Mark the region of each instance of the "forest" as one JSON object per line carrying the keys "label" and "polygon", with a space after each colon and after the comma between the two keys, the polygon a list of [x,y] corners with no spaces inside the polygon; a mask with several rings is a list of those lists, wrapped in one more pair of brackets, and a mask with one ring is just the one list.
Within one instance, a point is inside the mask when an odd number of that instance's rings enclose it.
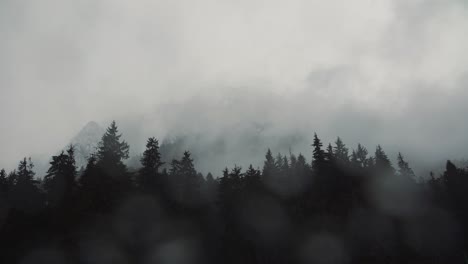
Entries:
{"label": "forest", "polygon": [[129,156],[129,147],[113,121],[103,136],[94,154],[88,158],[86,167],[77,168],[72,144],[50,160],[50,165],[46,175],[35,175],[32,159],[24,158],[12,172],[0,170],[0,263],[101,263],[160,263],[164,264],[201,263],[315,263],[320,264],[351,263],[468,263],[468,168],[458,168],[449,160],[442,175],[416,175],[400,152],[394,164],[379,144],[372,153],[360,143],[356,149],[349,149],[339,137],[332,144],[325,144],[315,133],[308,154],[266,152],[263,167],[228,168],[216,175],[198,173],[188,149],[179,159],[162,161],[158,139],[148,138],[139,169],[129,169],[124,162]]}

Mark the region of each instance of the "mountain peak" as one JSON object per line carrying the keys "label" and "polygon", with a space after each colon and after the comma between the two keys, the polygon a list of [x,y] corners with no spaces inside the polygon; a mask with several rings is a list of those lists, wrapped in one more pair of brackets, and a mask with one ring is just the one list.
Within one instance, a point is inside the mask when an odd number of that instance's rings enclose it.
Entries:
{"label": "mountain peak", "polygon": [[75,145],[75,155],[76,163],[78,167],[85,166],[90,155],[96,151],[98,144],[101,139],[102,135],[105,133],[105,129],[103,128],[97,123],[92,120],[85,125],[75,137],[71,140],[71,144]]}

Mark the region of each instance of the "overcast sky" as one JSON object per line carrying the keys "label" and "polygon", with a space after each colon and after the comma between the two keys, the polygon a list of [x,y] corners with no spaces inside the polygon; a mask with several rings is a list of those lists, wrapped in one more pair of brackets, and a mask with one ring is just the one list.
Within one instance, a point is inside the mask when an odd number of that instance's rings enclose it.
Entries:
{"label": "overcast sky", "polygon": [[290,0],[286,1],[268,0],[80,0],[0,0],[0,166],[9,168],[24,156],[44,154],[51,155],[61,148],[91,119],[106,125],[112,119],[122,122],[139,122],[141,136],[154,135],[160,138],[173,131],[219,133],[230,127],[241,127],[259,120],[269,124],[277,133],[296,131],[312,134],[316,130],[326,141],[341,135],[352,148],[358,141],[368,144],[371,150],[377,142],[392,151],[398,149],[410,154],[419,153],[426,158],[463,158],[468,156],[468,103],[468,52],[468,2],[461,0]]}

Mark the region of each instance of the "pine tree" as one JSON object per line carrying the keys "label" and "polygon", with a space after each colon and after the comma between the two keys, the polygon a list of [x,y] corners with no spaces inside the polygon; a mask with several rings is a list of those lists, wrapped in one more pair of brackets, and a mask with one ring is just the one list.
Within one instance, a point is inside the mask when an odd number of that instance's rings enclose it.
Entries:
{"label": "pine tree", "polygon": [[119,195],[121,195],[120,188],[116,188],[115,179],[104,172],[98,164],[98,160],[97,155],[92,154],[89,158],[85,170],[79,180],[80,186],[80,200],[85,210],[90,210],[94,212],[108,212],[113,209]]}
{"label": "pine tree", "polygon": [[326,157],[325,153],[322,149],[323,145],[321,141],[318,137],[316,133],[314,135],[313,145],[312,143],[313,149],[313,153],[312,168],[317,171],[323,169],[326,161]]}
{"label": "pine tree", "polygon": [[17,184],[33,184],[34,182],[34,178],[35,174],[33,170],[34,165],[31,161],[30,157],[27,161],[26,157],[22,160],[21,160],[18,166],[17,173]]}
{"label": "pine tree", "polygon": [[395,171],[394,170],[390,161],[388,157],[380,145],[378,145],[375,152],[375,165],[376,169],[382,172],[389,172],[393,173]]}
{"label": "pine tree", "polygon": [[269,148],[266,154],[263,168],[263,173],[264,177],[268,178],[269,177],[276,173],[277,169],[275,162],[275,160],[270,149]]}
{"label": "pine tree", "polygon": [[47,193],[47,198],[50,205],[56,205],[70,200],[72,196],[76,189],[76,180],[77,172],[75,164],[74,152],[74,148],[71,144],[67,151],[67,155],[63,151],[57,156],[53,156],[50,165],[51,165],[44,179],[44,188]]}
{"label": "pine tree", "polygon": [[205,203],[209,205],[214,205],[215,201],[216,203],[216,198],[218,194],[217,192],[218,190],[218,183],[210,172],[208,172],[205,179],[201,189],[201,196],[202,196]]}
{"label": "pine tree", "polygon": [[327,148],[326,155],[326,160],[330,162],[333,162],[335,159],[335,157],[332,145],[330,143]]}
{"label": "pine tree", "polygon": [[34,178],[35,174],[33,170],[34,166],[30,158],[28,159],[24,158],[19,164],[17,170],[10,174],[11,179],[14,183],[12,187],[9,191],[9,198],[13,206],[19,210],[26,212],[35,212],[41,208],[44,204],[43,198],[41,193],[38,187],[38,182]]}
{"label": "pine tree", "polygon": [[122,201],[132,188],[132,181],[123,160],[129,158],[129,147],[127,143],[120,139],[122,135],[118,133],[118,129],[114,120],[106,131],[98,145],[97,152],[89,158],[87,166],[80,180],[81,188],[86,194],[82,195],[86,201],[88,208],[98,211],[106,211],[111,210]]}
{"label": "pine tree", "polygon": [[310,175],[311,169],[305,158],[302,154],[299,154],[296,159],[295,155],[291,155],[291,177],[288,178],[289,184],[292,194],[298,194],[303,192],[307,188],[309,183],[311,179]]}
{"label": "pine tree", "polygon": [[123,163],[123,160],[128,159],[129,155],[129,145],[124,141],[120,139],[122,135],[118,133],[118,129],[114,120],[107,129],[106,133],[103,135],[99,144],[96,156],[97,158],[97,165],[101,167],[105,172],[111,175],[116,174],[115,176],[121,176],[126,173],[126,167]]}
{"label": "pine tree", "polygon": [[349,160],[349,151],[345,144],[343,142],[339,136],[335,142],[335,145],[333,153],[336,158],[337,159],[344,162],[348,162]]}
{"label": "pine tree", "polygon": [[415,175],[413,171],[410,167],[408,163],[408,162],[405,161],[403,156],[399,151],[397,161],[398,159],[398,165],[399,171],[398,169],[399,175],[413,179],[415,178]]}
{"label": "pine tree", "polygon": [[10,188],[16,185],[17,181],[17,174],[16,169],[12,171],[8,174],[7,178],[8,186]]}
{"label": "pine tree", "polygon": [[161,161],[161,155],[159,151],[159,142],[153,136],[147,140],[146,148],[140,161],[143,167],[139,171],[139,184],[142,189],[149,191],[157,191],[157,189],[161,187],[162,183],[161,175],[158,169],[165,163]]}
{"label": "pine tree", "polygon": [[260,189],[261,181],[261,172],[257,169],[255,169],[251,163],[249,167],[247,170],[244,175],[245,187],[247,191],[253,191],[258,190],[259,187]]}
{"label": "pine tree", "polygon": [[213,176],[211,172],[208,172],[207,176],[206,177],[206,182],[209,183],[214,183],[215,181]]}
{"label": "pine tree", "polygon": [[283,155],[282,157],[281,153],[278,153],[275,158],[275,166],[278,170],[282,170],[281,169],[283,166]]}
{"label": "pine tree", "polygon": [[242,189],[242,180],[244,176],[242,172],[242,168],[239,166],[235,165],[234,167],[228,175],[228,178],[231,186],[236,193],[237,195]]}
{"label": "pine tree", "polygon": [[2,193],[6,193],[8,190],[9,185],[8,182],[7,174],[5,170],[3,169],[1,169],[0,172],[0,194]]}
{"label": "pine tree", "polygon": [[368,153],[367,149],[359,143],[357,149],[358,150],[353,150],[351,160],[353,164],[358,167],[363,168],[368,166],[368,161],[367,157]]}
{"label": "pine tree", "polygon": [[171,164],[170,173],[170,180],[169,180],[173,190],[171,194],[175,200],[179,202],[183,207],[187,206],[190,207],[199,206],[202,197],[200,191],[203,183],[194,167],[193,160],[189,151],[185,151],[181,160],[173,160]]}
{"label": "pine tree", "polygon": [[180,165],[179,171],[185,179],[195,178],[197,174],[197,170],[196,172],[193,162],[193,159],[191,158],[191,154],[189,151],[185,151],[181,160],[180,161],[179,165]]}
{"label": "pine tree", "polygon": [[292,169],[296,168],[297,164],[297,159],[296,155],[295,155],[292,153],[290,153],[290,159],[289,157],[290,162],[290,166]]}

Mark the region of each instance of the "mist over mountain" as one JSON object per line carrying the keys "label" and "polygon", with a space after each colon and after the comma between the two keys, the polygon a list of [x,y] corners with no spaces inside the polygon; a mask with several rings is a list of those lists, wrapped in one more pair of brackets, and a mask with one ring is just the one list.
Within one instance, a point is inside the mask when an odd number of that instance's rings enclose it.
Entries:
{"label": "mist over mountain", "polygon": [[0,263],[41,263],[284,264],[390,264],[403,263],[422,264],[468,264],[468,124],[465,119],[468,114],[468,0],[159,0],[0,0]]}
{"label": "mist over mountain", "polygon": [[[233,124],[218,128],[210,127],[209,115],[199,116],[199,120],[204,121],[197,127],[189,128],[187,123],[182,125],[186,127],[172,125],[178,129],[164,130],[155,128],[152,130],[146,129],[152,125],[143,124],[149,119],[123,120],[121,128],[122,138],[130,143],[130,157],[124,163],[133,170],[141,167],[140,161],[146,139],[155,135],[160,142],[162,159],[165,163],[163,167],[168,168],[170,163],[173,159],[179,159],[185,151],[190,151],[198,170],[204,174],[210,172],[217,177],[225,167],[237,165],[246,168],[251,164],[255,167],[262,168],[265,153],[269,148],[275,153],[286,155],[290,153],[302,153],[309,161],[312,156],[311,144],[313,133],[297,130],[293,131],[278,127],[273,123],[246,122],[242,123],[233,122]],[[99,142],[108,124],[89,121],[69,142],[76,147],[76,162],[78,168],[86,166],[87,160],[96,150]],[[446,160],[437,158],[426,160],[424,154],[418,155],[408,155],[418,176],[427,177],[431,171],[438,175],[443,171]],[[46,172],[49,165],[49,157],[45,153],[43,158],[36,157],[36,170],[40,176]],[[389,145],[389,157],[395,164],[397,153],[402,150]],[[363,137],[362,141],[372,155],[376,145],[368,145],[370,139]],[[454,159],[453,162],[458,166],[464,168],[468,163],[462,159]],[[335,142],[336,138],[325,136],[326,144]],[[354,149],[358,146],[350,141],[349,148]]]}
{"label": "mist over mountain", "polygon": [[[226,137],[226,145],[241,148],[236,138],[222,133],[233,131],[255,131],[254,123],[269,126],[264,137],[279,138],[299,135],[310,141],[315,131],[328,143],[338,136],[350,144],[362,143],[370,149],[381,143],[394,158],[399,150],[413,160],[422,155],[421,160],[461,159],[467,156],[466,124],[459,118],[467,114],[467,45],[468,9],[465,1],[423,0],[419,1],[387,0],[376,2],[361,0],[351,2],[334,0],[323,3],[319,1],[220,1],[202,0],[196,3],[187,0],[144,2],[88,0],[78,3],[68,0],[58,2],[53,0],[20,2],[9,0],[0,2],[0,31],[4,37],[0,45],[0,86],[2,90],[0,118],[3,130],[0,139],[0,166],[11,170],[23,156],[49,156],[63,147],[91,119],[105,127],[112,119],[117,121],[131,146],[132,157],[143,151],[145,138],[155,136],[161,140],[182,135],[199,135],[209,141]],[[273,149],[277,143],[273,140],[267,144]],[[264,152],[264,144],[260,144],[258,153]],[[448,135],[440,141],[441,133]],[[241,162],[239,158],[227,163]]]}
{"label": "mist over mountain", "polygon": [[95,122],[91,121],[85,125],[81,130],[70,142],[75,148],[75,156],[76,164],[78,168],[85,167],[87,163],[87,161],[91,154],[95,153],[102,136],[105,132],[105,129]]}

